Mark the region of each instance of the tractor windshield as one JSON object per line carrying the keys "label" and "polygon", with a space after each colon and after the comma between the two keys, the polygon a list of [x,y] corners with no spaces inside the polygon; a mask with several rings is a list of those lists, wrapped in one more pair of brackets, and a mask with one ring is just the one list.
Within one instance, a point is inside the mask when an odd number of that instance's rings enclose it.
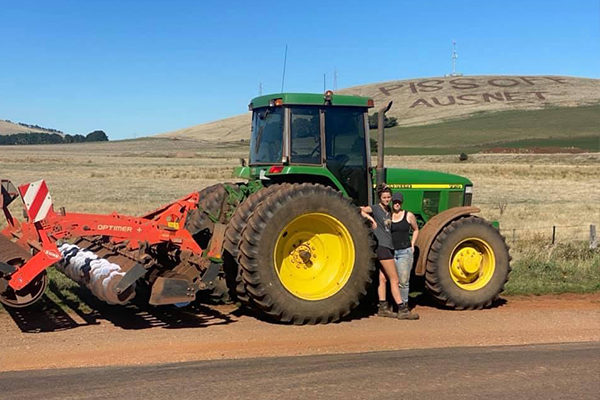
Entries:
{"label": "tractor windshield", "polygon": [[255,110],[253,114],[252,127],[252,133],[250,145],[250,164],[267,164],[280,163],[282,158],[283,138],[283,110],[281,106],[274,108],[264,108]]}

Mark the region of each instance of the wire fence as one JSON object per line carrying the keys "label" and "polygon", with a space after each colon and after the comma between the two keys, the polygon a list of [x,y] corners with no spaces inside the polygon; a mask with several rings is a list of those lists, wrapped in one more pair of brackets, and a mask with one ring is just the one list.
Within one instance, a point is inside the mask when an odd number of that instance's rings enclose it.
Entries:
{"label": "wire fence", "polygon": [[560,242],[574,242],[589,241],[590,248],[597,248],[598,242],[596,231],[596,225],[551,225],[551,226],[524,228],[501,227],[500,231],[509,242],[513,243],[520,240],[536,240],[545,242],[549,244],[554,244]]}

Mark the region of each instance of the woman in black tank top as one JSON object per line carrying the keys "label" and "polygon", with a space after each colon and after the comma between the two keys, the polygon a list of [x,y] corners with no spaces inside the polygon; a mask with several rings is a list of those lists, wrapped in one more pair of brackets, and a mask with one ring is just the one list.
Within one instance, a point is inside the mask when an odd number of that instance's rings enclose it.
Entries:
{"label": "woman in black tank top", "polygon": [[[408,306],[409,284],[410,276],[414,258],[414,245],[420,232],[414,214],[408,211],[404,210],[402,206],[404,199],[402,193],[394,193],[392,200],[392,237],[394,248],[394,258],[399,279],[399,285],[402,301],[405,306]],[[409,234],[412,228],[412,238]]]}
{"label": "woman in black tank top", "polygon": [[[414,314],[410,314],[407,307],[402,302],[402,300],[396,266],[394,261],[393,244],[391,233],[391,217],[390,202],[392,199],[392,195],[391,191],[387,185],[380,185],[377,189],[378,202],[370,206],[361,207],[361,214],[371,221],[378,242],[377,255],[381,267],[379,273],[379,284],[378,289],[379,305],[378,316],[398,318],[401,319],[415,319]],[[394,300],[397,305],[398,312],[394,312],[386,301],[387,295],[387,283],[388,279],[390,283],[390,287]]]}

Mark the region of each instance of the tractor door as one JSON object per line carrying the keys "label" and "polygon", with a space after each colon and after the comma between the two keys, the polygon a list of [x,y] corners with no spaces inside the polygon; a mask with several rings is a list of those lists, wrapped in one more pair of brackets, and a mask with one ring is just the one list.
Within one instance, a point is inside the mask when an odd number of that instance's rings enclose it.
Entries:
{"label": "tractor door", "polygon": [[369,201],[370,177],[368,173],[369,161],[369,153],[365,133],[365,127],[364,110],[357,107],[325,107],[324,116],[326,151],[326,166],[340,182],[356,205],[367,205]]}

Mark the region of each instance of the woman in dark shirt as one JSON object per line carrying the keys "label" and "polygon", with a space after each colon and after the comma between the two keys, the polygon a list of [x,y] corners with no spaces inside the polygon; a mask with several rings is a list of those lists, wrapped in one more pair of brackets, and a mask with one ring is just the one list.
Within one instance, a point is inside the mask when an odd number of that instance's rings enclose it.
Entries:
{"label": "woman in dark shirt", "polygon": [[402,304],[397,271],[395,265],[393,251],[393,246],[391,232],[391,211],[390,204],[392,197],[391,190],[385,185],[380,185],[377,189],[378,203],[370,206],[361,207],[361,212],[363,216],[371,221],[378,244],[377,251],[377,256],[381,266],[379,274],[379,284],[378,289],[379,305],[378,316],[407,319],[404,312],[402,315],[393,311],[386,300],[386,290],[387,282],[389,279],[392,296],[399,308]]}

